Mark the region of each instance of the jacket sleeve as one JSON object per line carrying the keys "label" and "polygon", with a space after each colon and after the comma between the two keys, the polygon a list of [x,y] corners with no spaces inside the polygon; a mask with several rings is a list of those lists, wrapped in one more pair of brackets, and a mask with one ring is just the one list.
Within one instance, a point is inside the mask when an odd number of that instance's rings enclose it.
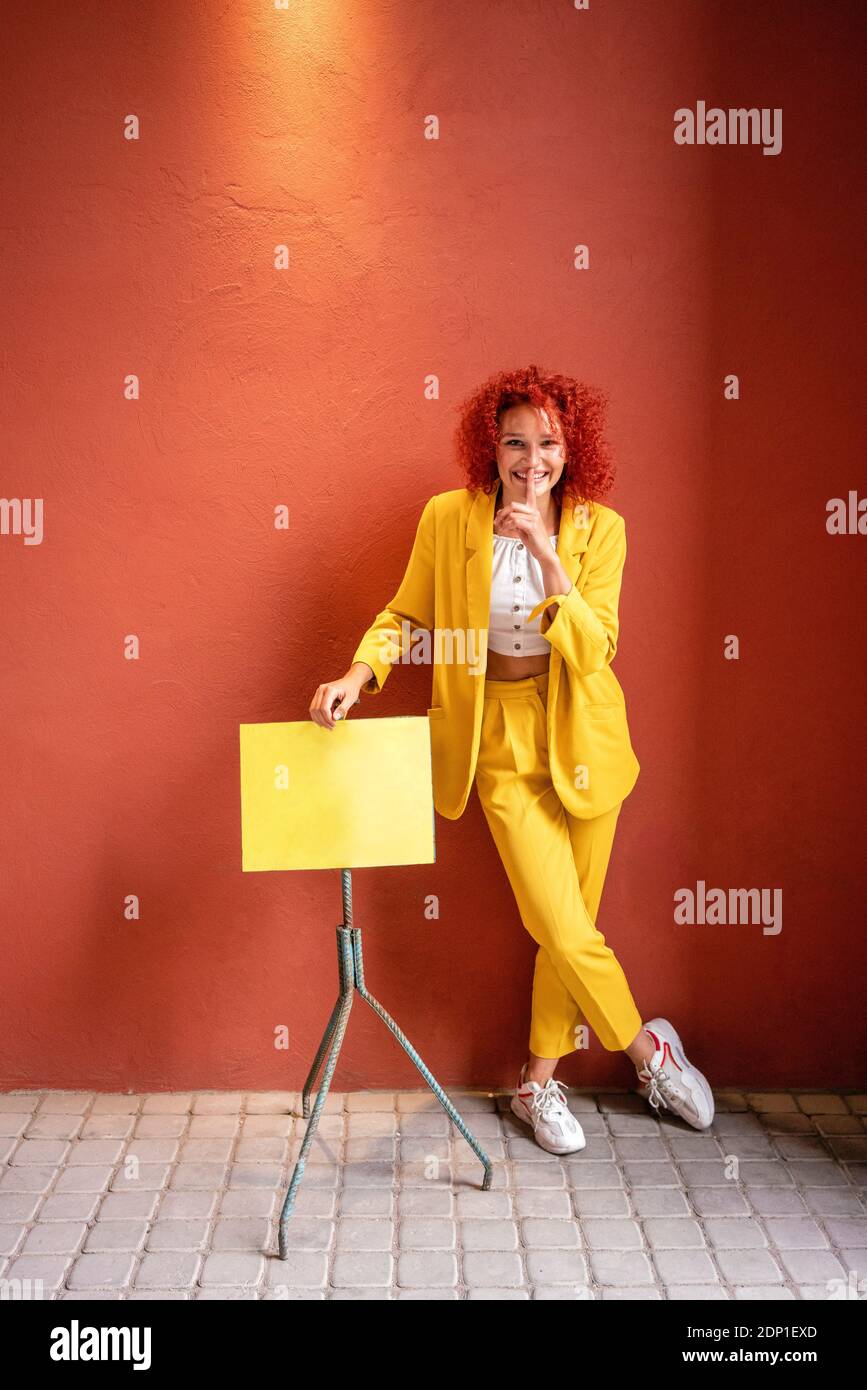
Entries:
{"label": "jacket sleeve", "polygon": [[[582,594],[574,583],[568,592],[547,597],[533,609],[526,619],[528,623],[541,614],[539,631],[561,654],[567,665],[580,677],[599,671],[611,662],[616,652],[619,629],[618,606],[626,548],[624,519],[619,515],[603,540],[589,570]],[[558,609],[552,621],[545,610],[553,604]]]}
{"label": "jacket sleeve", "polygon": [[364,662],[371,667],[374,676],[362,687],[363,691],[376,694],[381,692],[392,666],[401,656],[404,649],[403,638],[408,637],[414,629],[433,629],[435,618],[435,498],[431,498],[425,505],[418,523],[415,539],[403,578],[394,597],[376,617],[362,638],[352,658],[352,662]]}

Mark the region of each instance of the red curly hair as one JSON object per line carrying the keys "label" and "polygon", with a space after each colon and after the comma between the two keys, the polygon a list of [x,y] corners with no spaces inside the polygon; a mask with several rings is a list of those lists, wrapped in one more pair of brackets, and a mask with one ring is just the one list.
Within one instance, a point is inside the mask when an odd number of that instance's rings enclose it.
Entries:
{"label": "red curly hair", "polygon": [[606,394],[566,376],[542,372],[532,363],[525,368],[496,374],[465,399],[459,407],[460,417],[455,433],[456,454],[470,490],[489,492],[499,483],[496,455],[500,416],[513,405],[527,404],[553,411],[562,428],[565,445],[564,470],[551,492],[556,504],[599,501],[610,489],[614,477],[610,450],[603,438],[603,427],[608,398]]}

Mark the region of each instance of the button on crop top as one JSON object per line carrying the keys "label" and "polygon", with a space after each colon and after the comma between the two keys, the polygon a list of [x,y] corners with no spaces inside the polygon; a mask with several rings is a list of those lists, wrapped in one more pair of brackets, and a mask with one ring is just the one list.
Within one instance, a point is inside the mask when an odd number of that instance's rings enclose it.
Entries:
{"label": "button on crop top", "polygon": [[[547,596],[539,563],[519,538],[498,535],[494,532],[488,644],[489,650],[506,655],[521,656],[550,653],[550,643],[539,632],[541,614],[525,627],[527,614]],[[548,537],[556,553],[558,534]]]}

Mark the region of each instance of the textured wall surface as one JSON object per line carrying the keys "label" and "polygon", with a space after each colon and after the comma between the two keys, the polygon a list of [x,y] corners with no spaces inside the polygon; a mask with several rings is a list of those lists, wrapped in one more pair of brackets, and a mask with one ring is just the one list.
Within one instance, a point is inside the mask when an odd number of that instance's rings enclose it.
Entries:
{"label": "textured wall surface", "polygon": [[[450,452],[456,402],[491,371],[534,361],[608,390],[619,483],[610,503],[626,516],[628,543],[617,662],[642,775],[622,814],[598,924],[621,960],[641,1010],[670,1017],[711,1083],[857,1085],[864,1080],[864,536],[827,534],[826,502],[863,484],[863,331],[862,6],[708,0],[616,4],[363,0],[317,5],[80,3],[7,8],[4,159],[3,498],[44,499],[42,543],[1,534],[3,751],[0,1085],[129,1089],[300,1087],[335,997],[338,873],[241,874],[238,784],[238,723],[304,718],[317,684],[343,673],[361,633],[395,590],[424,500],[461,482]],[[525,1055],[533,953],[475,796],[460,822],[437,821],[437,864],[355,872],[356,923],[364,927],[367,978],[444,1084],[510,1085]],[[697,101],[783,110],[783,147],[676,145],[672,113]],[[701,880],[712,886],[783,890],[783,927],[676,924],[672,896]],[[381,1024],[358,1002],[335,1080],[339,1087],[412,1085],[420,1079]],[[431,673],[404,667],[353,718],[425,712]],[[631,1085],[631,1066],[593,1040],[557,1073],[576,1085]],[[739,376],[740,399],[723,399],[728,373]],[[740,638],[739,660],[723,657],[728,634]],[[572,264],[578,244],[589,246],[589,269]],[[439,920],[423,915],[429,894],[439,895]],[[123,138],[128,115],[140,120],[139,139]]]}

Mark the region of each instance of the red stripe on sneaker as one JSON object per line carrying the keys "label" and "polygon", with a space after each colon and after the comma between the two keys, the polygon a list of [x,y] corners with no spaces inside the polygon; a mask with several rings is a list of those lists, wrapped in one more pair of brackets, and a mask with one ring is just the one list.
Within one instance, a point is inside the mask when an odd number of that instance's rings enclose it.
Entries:
{"label": "red stripe on sneaker", "polygon": [[679,1071],[684,1069],[679,1065],[671,1052],[668,1042],[665,1040],[663,1045],[664,1049],[663,1060],[663,1064],[666,1055],[671,1059],[672,1063],[676,1066]]}

